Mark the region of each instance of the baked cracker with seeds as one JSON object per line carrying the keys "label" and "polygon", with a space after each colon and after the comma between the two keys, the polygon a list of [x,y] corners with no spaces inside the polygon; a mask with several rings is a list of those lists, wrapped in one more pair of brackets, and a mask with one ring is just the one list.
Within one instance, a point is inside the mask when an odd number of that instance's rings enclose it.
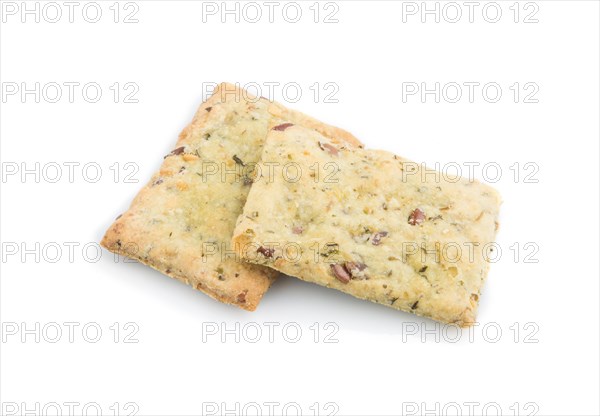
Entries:
{"label": "baked cracker with seeds", "polygon": [[254,164],[258,161],[271,122],[281,117],[315,130],[334,140],[356,146],[361,145],[353,136],[342,130],[322,123],[305,115],[263,98],[258,98],[231,84],[220,84],[209,99],[201,105],[192,122],[183,130],[175,147],[165,158],[160,169],[137,195],[128,210],[116,219],[101,241],[102,246],[113,252],[135,259],[167,275],[184,282],[222,302],[236,305],[247,310],[254,310],[277,275],[275,270],[238,261],[230,246],[231,238],[236,220],[241,213],[252,182]]}
{"label": "baked cracker with seeds", "polygon": [[316,131],[290,124],[285,130],[273,128],[269,133],[260,164],[261,177],[256,178],[234,232],[233,243],[240,255],[249,262],[270,267],[291,276],[339,290],[360,298],[444,322],[467,326],[474,323],[482,284],[488,272],[489,256],[497,229],[500,198],[495,190],[481,183],[460,178],[446,178],[413,162],[383,151],[354,148],[333,141]]}

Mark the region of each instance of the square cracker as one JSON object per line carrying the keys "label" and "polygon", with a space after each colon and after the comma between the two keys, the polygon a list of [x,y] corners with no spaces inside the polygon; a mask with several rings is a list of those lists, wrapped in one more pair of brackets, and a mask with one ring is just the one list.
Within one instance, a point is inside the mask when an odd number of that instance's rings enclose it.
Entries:
{"label": "square cracker", "polygon": [[259,165],[261,176],[255,180],[234,233],[233,243],[240,256],[250,262],[267,266],[300,279],[340,290],[357,297],[444,322],[465,326],[474,323],[481,287],[488,271],[488,251],[493,249],[500,199],[496,191],[481,183],[460,178],[443,178],[434,172],[388,152],[356,148],[333,142],[318,132],[295,124],[283,130],[277,128],[270,130]]}
{"label": "square cracker", "polygon": [[184,282],[222,302],[233,304],[248,310],[254,310],[278,273],[273,270],[237,261],[230,244],[236,220],[241,213],[252,181],[252,167],[259,159],[270,123],[281,117],[316,130],[334,140],[358,146],[359,142],[350,134],[263,98],[258,98],[231,84],[220,84],[209,99],[200,106],[192,122],[183,130],[173,151],[166,156],[160,169],[137,195],[126,212],[119,216],[106,232],[100,244],[111,251],[137,260],[169,276]]}

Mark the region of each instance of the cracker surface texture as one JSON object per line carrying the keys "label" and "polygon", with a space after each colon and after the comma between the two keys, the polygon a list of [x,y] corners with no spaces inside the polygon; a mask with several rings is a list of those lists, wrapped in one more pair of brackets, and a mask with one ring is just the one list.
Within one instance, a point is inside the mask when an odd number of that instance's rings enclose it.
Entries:
{"label": "cracker surface texture", "polygon": [[192,122],[184,129],[172,151],[166,156],[160,169],[137,195],[126,212],[119,216],[106,232],[100,244],[111,251],[137,260],[169,276],[184,282],[222,302],[233,304],[247,310],[254,310],[262,297],[278,274],[275,270],[242,262],[236,256],[231,247],[231,239],[236,220],[241,213],[253,179],[253,166],[259,159],[270,123],[275,123],[279,117],[318,131],[328,137],[355,146],[361,145],[354,137],[345,131],[322,123],[303,114],[263,98],[258,98],[231,84],[220,84],[210,98],[200,106]]}
{"label": "cracker surface texture", "polygon": [[261,176],[256,178],[234,233],[233,243],[239,254],[249,262],[270,267],[300,279],[342,291],[357,297],[443,322],[466,326],[474,323],[482,285],[487,274],[497,228],[500,198],[497,192],[489,186],[462,178],[447,178],[416,163],[383,151],[361,149],[334,142],[318,132],[293,124],[284,130],[275,128],[270,130],[259,165]]}

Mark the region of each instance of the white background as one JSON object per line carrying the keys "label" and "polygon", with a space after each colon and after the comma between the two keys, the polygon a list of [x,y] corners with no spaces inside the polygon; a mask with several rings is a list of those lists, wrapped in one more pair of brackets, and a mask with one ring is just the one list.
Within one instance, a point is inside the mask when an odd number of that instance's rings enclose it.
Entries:
{"label": "white background", "polygon": [[[83,1],[75,10],[74,23],[69,22],[68,8],[59,2],[64,17],[54,24],[30,15],[23,24],[20,14],[2,14],[0,77],[4,94],[14,86],[71,82],[101,84],[103,97],[96,103],[86,102],[78,88],[71,104],[66,86],[58,103],[20,93],[2,96],[0,127],[2,168],[1,217],[2,252],[0,302],[2,326],[0,395],[5,414],[20,414],[56,403],[68,414],[67,402],[77,402],[76,413],[96,402],[106,415],[138,408],[137,415],[186,415],[240,413],[257,402],[265,416],[271,404],[277,414],[298,404],[304,413],[350,415],[387,414],[470,414],[501,407],[503,414],[599,415],[599,198],[599,4],[594,1],[539,1],[520,9],[516,24],[513,2],[498,2],[503,14],[497,24],[485,21],[481,2],[469,23],[468,7],[459,1],[463,19],[453,24],[454,10],[446,9],[448,19],[408,14],[411,3],[342,1],[321,11],[316,24],[313,2],[301,2],[302,19],[291,24],[282,17],[283,2],[275,9],[274,22],[269,22],[267,6],[259,2],[264,17],[257,23],[204,14],[202,1],[138,1],[122,10],[115,24],[111,2],[99,2],[103,13],[98,23],[87,23],[82,16]],[[219,303],[142,265],[126,263],[103,250],[96,262],[95,244],[82,253],[84,244],[98,242],[116,215],[120,214],[158,166],[202,100],[206,84],[223,81],[262,84],[262,95],[270,95],[265,83],[280,82],[271,98],[355,133],[368,147],[386,149],[428,165],[458,163],[480,162],[474,176],[485,180],[480,166],[497,162],[503,175],[494,185],[504,196],[498,240],[503,256],[493,265],[480,300],[479,327],[458,334],[435,323],[290,278],[282,278],[270,289],[256,312],[250,313]],[[479,82],[471,104],[466,86],[458,103],[428,95],[401,96],[411,82],[433,88],[436,84]],[[114,102],[112,84],[136,83],[138,103]],[[497,82],[503,95],[495,104],[482,97],[481,85]],[[248,328],[225,338],[206,333],[211,325]],[[103,175],[94,184],[81,174],[85,163],[98,163]],[[102,329],[100,341],[85,340],[81,327],[89,323]],[[288,82],[300,84],[302,99],[283,96],[281,87]],[[324,102],[324,83],[337,84],[336,103]],[[524,103],[524,83],[537,85],[536,103]],[[124,181],[128,161],[139,167],[132,184]],[[39,161],[41,178],[20,175],[23,166],[32,169]],[[71,343],[64,322],[78,323]],[[71,184],[65,162],[78,162]],[[122,22],[133,7],[138,24]],[[50,183],[56,173],[53,163],[62,165],[62,178]],[[264,331],[259,342],[251,343],[257,325]],[[324,23],[325,16],[335,10],[336,23]],[[534,11],[538,23],[524,23],[525,17]],[[65,243],[78,244],[71,260]],[[54,343],[56,324],[63,329],[62,337]],[[277,325],[270,343],[267,323]],[[299,342],[291,342],[298,327],[303,331]],[[22,339],[21,324],[34,331]],[[315,102],[313,84],[318,83],[321,94]],[[534,183],[523,180],[535,168]],[[522,91],[515,104],[514,82]],[[119,177],[109,168],[119,162]],[[63,255],[54,262],[57,244]],[[114,341],[114,323],[121,329]],[[22,259],[23,249],[34,250]]]}

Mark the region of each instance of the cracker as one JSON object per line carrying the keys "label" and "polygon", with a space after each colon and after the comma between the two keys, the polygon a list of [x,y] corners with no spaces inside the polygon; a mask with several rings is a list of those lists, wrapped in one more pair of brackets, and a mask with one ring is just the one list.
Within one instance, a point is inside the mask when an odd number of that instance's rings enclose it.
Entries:
{"label": "cracker", "polygon": [[484,184],[462,178],[446,178],[413,162],[383,151],[359,149],[333,142],[323,135],[294,124],[284,130],[270,129],[259,166],[261,175],[253,185],[235,231],[233,241],[237,252],[247,261],[269,267],[300,279],[336,289],[357,297],[444,322],[466,326],[474,323],[482,284],[488,272],[489,260],[497,228],[500,198],[496,191]]}
{"label": "cracker", "polygon": [[270,122],[281,116],[352,145],[359,145],[358,141],[350,134],[263,98],[258,98],[233,85],[221,83],[210,98],[200,106],[192,122],[183,130],[173,151],[166,156],[160,169],[137,195],[128,210],[115,220],[101,241],[102,246],[113,252],[135,259],[169,276],[184,282],[222,302],[233,304],[248,310],[254,310],[278,273],[270,269],[237,261],[229,245],[236,220],[241,213],[252,181],[252,165],[258,161]]}

